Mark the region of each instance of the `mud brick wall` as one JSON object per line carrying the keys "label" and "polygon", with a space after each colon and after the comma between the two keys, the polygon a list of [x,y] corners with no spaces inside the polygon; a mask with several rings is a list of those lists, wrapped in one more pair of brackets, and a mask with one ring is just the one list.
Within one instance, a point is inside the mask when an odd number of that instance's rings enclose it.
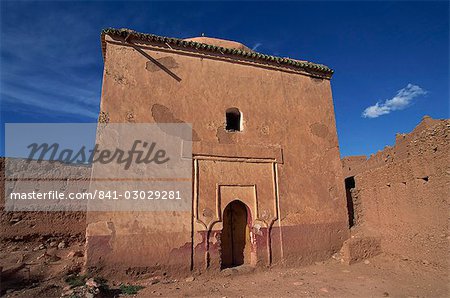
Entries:
{"label": "mud brick wall", "polygon": [[448,227],[449,193],[450,187],[449,152],[450,120],[435,120],[425,116],[423,120],[410,134],[401,134],[397,135],[395,146],[387,148],[370,157],[367,161],[360,157],[348,157],[343,159],[343,169],[345,177],[354,177],[355,187],[349,190],[352,196],[355,219],[355,225],[352,230],[357,231],[369,236],[380,236],[382,250],[387,253],[425,263],[431,263],[438,266],[446,267],[448,256],[448,242],[449,238]]}
{"label": "mud brick wall", "polygon": [[[12,212],[7,212],[4,210],[5,198],[5,158],[0,158],[0,208],[0,233],[2,241],[26,241],[40,238],[44,238],[56,236],[72,236],[80,239],[84,238],[86,226],[86,216],[85,212],[41,212],[37,211],[23,212],[18,211]],[[90,176],[90,167],[74,167],[61,165],[57,168],[62,173],[75,172],[80,179],[88,180]],[[9,174],[8,177],[15,176],[20,176],[20,170]],[[40,170],[45,171],[45,166],[42,166]]]}

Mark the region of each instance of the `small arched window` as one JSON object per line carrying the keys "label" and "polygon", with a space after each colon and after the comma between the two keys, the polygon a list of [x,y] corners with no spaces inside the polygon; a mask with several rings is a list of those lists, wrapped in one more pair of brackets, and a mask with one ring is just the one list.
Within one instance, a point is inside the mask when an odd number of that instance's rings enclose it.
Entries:
{"label": "small arched window", "polygon": [[242,113],[236,108],[230,108],[226,110],[226,130],[230,132],[242,131]]}

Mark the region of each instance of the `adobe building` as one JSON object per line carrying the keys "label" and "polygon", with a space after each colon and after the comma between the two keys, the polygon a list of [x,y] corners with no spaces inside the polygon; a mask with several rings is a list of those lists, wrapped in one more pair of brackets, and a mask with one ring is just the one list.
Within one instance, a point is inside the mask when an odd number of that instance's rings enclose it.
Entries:
{"label": "adobe building", "polygon": [[124,212],[110,213],[94,212],[88,214],[86,266],[91,267],[105,267],[126,269],[130,272],[205,272],[246,264],[256,266],[270,266],[274,264],[293,266],[324,260],[339,250],[348,236],[348,220],[342,171],[337,138],[330,81],[333,71],[325,66],[309,62],[260,54],[237,42],[204,37],[181,39],[139,33],[128,29],[106,29],[100,34],[104,61],[103,84],[99,122],[118,123],[191,123],[193,139],[192,210],[181,212]]}

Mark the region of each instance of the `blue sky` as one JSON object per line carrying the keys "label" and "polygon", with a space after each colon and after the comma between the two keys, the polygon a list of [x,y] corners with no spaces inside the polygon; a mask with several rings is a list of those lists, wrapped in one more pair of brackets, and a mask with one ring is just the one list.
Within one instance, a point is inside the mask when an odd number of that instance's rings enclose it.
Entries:
{"label": "blue sky", "polygon": [[55,2],[1,2],[1,40],[0,88],[2,133],[0,155],[4,152],[4,122],[95,122],[99,108],[103,62],[100,47],[100,30],[107,27],[127,28],[160,35],[184,38],[202,35],[239,41],[263,53],[307,60],[328,65],[335,70],[332,86],[341,156],[368,155],[394,143],[396,133],[410,132],[420,121],[424,115],[440,118],[449,118],[449,5],[447,1],[435,2],[366,2],[362,1],[340,2],[335,1],[321,2],[171,2],[167,3],[142,1],[134,2]]}

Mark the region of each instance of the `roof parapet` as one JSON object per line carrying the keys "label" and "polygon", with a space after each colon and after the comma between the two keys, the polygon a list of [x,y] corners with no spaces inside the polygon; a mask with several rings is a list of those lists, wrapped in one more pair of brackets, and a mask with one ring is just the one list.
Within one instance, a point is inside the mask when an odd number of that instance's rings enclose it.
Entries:
{"label": "roof parapet", "polygon": [[238,59],[244,59],[256,62],[261,62],[279,67],[304,71],[313,76],[317,76],[323,78],[330,79],[334,72],[334,71],[327,66],[306,61],[301,61],[289,58],[286,58],[263,54],[258,52],[241,50],[242,49],[229,48],[188,40],[176,38],[165,37],[152,34],[141,33],[128,29],[120,29],[108,28],[102,30],[101,34],[102,50],[103,56],[105,55],[106,45],[105,36],[118,37],[122,39],[126,42],[131,39],[139,40],[145,42],[158,43],[164,46],[171,48],[175,47],[182,50],[197,51],[232,57]]}

